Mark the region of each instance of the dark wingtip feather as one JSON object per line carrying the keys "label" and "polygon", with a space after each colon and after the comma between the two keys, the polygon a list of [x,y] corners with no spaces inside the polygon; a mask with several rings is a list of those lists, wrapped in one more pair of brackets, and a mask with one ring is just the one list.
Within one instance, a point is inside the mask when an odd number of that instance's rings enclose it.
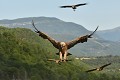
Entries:
{"label": "dark wingtip feather", "polygon": [[64,8],[64,6],[59,6],[60,8]]}
{"label": "dark wingtip feather", "polygon": [[84,3],[84,5],[88,5],[88,3]]}
{"label": "dark wingtip feather", "polygon": [[97,30],[99,26],[99,24],[96,29],[95,28],[95,32],[94,30],[89,36],[88,34],[88,38],[92,38],[91,37]]}

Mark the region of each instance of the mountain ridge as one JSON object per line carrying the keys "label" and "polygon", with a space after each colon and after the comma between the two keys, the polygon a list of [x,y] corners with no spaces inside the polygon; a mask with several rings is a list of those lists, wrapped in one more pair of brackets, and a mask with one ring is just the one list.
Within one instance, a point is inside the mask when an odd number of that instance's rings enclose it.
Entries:
{"label": "mountain ridge", "polygon": [[[61,34],[60,29],[64,29],[63,28],[66,30],[69,28],[71,28],[71,30],[74,30],[79,29],[77,30],[83,29],[80,31],[84,31],[82,32],[81,33],[82,33],[85,31],[88,32],[87,29],[86,29],[82,26],[78,24],[76,24],[72,22],[65,22],[59,19],[52,17],[30,17],[26,18],[23,18],[10,20],[4,21],[6,20],[0,20],[0,25],[3,26],[15,28],[16,26],[19,27],[19,26],[25,28],[29,28],[33,30],[33,28],[31,24],[31,21],[34,20],[34,24],[35,23],[37,28],[40,30],[47,32],[49,33],[47,34],[53,34],[51,33],[55,34],[56,32]],[[65,32],[66,32],[65,30],[64,32],[64,33],[63,32],[62,31],[63,35],[65,33],[66,34]],[[45,30],[48,28],[51,28],[49,30]],[[75,35],[80,32],[76,31],[77,33]],[[60,28],[59,30],[58,28],[59,26]],[[76,28],[76,29],[73,28],[77,27]]]}
{"label": "mountain ridge", "polygon": [[115,41],[119,41],[120,39],[120,35],[119,37],[120,31],[120,27],[116,27],[116,28],[105,30],[98,31],[97,34],[102,38],[106,40]]}

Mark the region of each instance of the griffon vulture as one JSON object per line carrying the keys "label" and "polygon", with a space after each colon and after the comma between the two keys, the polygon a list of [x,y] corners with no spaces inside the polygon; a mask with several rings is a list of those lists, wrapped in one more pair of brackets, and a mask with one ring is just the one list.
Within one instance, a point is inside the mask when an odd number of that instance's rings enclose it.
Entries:
{"label": "griffon vulture", "polygon": [[[54,61],[56,63],[60,64],[61,61],[56,59],[49,59],[46,61]],[[71,60],[65,60],[68,61],[73,61]],[[63,60],[62,59],[62,61],[63,61]]]}
{"label": "griffon vulture", "polygon": [[85,5],[87,5],[87,3],[84,3],[82,4],[71,5],[61,6],[59,7],[62,8],[71,8],[75,11],[76,8],[77,10],[77,7]]}
{"label": "griffon vulture", "polygon": [[106,67],[110,65],[111,65],[111,63],[107,63],[109,64],[106,64],[100,67],[89,70],[85,71],[88,72],[97,71],[95,70],[100,71],[101,71]]}
{"label": "griffon vulture", "polygon": [[52,59],[48,59],[48,61],[53,61],[57,63],[60,63],[60,60]]}
{"label": "griffon vulture", "polygon": [[43,38],[43,39],[47,39],[51,42],[53,46],[59,50],[59,54],[61,62],[63,60],[62,57],[64,57],[64,61],[66,61],[68,55],[70,55],[70,52],[69,54],[67,50],[71,48],[77,44],[78,43],[80,43],[87,42],[88,38],[93,38],[91,36],[95,33],[98,28],[99,27],[96,28],[94,32],[88,35],[82,36],[79,37],[71,41],[67,42],[60,42],[52,38],[46,34],[38,30],[35,26],[34,22],[32,20],[32,23],[33,27],[37,30],[35,32],[39,34],[39,36]]}

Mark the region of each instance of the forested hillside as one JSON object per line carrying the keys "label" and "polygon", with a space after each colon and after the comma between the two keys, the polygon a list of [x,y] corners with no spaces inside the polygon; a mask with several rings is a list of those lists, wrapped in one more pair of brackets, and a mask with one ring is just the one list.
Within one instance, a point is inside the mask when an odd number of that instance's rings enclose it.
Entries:
{"label": "forested hillside", "polygon": [[57,64],[53,62],[48,62],[47,59],[52,58],[58,58],[58,56],[54,54],[57,50],[46,40],[44,40],[37,35],[37,34],[32,31],[28,29],[22,28],[6,28],[1,26],[0,29],[0,80],[119,80],[120,78],[119,76],[115,76],[115,74],[110,74],[112,75],[107,74],[107,72],[103,73],[94,73],[96,72],[90,73],[86,73],[85,71],[89,69],[92,66],[87,63],[79,60],[76,60],[75,61],[74,56],[69,57],[73,60],[71,62],[61,63],[61,65]]}

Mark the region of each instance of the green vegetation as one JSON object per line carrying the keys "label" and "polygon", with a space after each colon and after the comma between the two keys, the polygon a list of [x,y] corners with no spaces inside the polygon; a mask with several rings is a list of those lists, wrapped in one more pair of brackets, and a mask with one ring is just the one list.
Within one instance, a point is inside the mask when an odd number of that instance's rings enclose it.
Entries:
{"label": "green vegetation", "polygon": [[[57,50],[46,40],[44,40],[37,35],[37,34],[32,31],[28,29],[22,28],[6,28],[1,26],[0,29],[0,80],[40,80],[114,80],[119,80],[120,78],[118,75],[120,74],[118,72],[117,75],[110,73],[112,74],[107,74],[107,72],[101,73],[94,73],[96,72],[90,73],[85,73],[86,70],[90,67],[88,63],[78,60],[74,60],[71,62],[65,63],[61,63],[61,65],[57,64],[53,62],[48,62],[47,59],[52,58],[58,58],[58,56],[54,54]],[[73,56],[70,58],[74,58]]]}

